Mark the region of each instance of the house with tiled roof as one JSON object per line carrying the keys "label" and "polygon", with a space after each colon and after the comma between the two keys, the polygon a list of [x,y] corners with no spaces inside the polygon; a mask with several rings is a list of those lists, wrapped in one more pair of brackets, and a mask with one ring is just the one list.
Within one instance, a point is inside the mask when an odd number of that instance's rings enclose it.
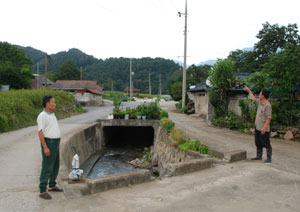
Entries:
{"label": "house with tiled roof", "polygon": [[75,94],[75,99],[79,102],[84,106],[98,106],[103,105],[102,94],[103,96],[103,87],[99,85],[97,81],[87,80],[57,80],[54,85],[51,86],[52,89],[57,90],[62,90],[71,92]]}

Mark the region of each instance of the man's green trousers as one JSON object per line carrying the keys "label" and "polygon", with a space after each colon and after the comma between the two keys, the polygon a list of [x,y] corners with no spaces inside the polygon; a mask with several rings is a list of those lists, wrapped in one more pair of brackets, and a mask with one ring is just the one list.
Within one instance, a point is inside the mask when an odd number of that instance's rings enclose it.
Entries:
{"label": "man's green trousers", "polygon": [[40,193],[46,192],[48,183],[49,183],[49,187],[51,188],[56,186],[56,181],[55,183],[58,174],[59,168],[59,154],[60,138],[56,139],[53,139],[45,138],[46,143],[50,151],[50,157],[45,156],[43,147],[41,144],[42,162],[42,167],[40,175],[40,183],[39,187],[40,189]]}

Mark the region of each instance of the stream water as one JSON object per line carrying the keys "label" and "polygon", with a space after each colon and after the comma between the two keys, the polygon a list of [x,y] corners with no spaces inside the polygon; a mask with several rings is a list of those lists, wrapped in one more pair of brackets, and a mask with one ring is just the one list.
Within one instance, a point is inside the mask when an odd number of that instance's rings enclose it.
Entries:
{"label": "stream water", "polygon": [[141,158],[143,156],[144,148],[127,148],[121,147],[123,148],[108,148],[104,149],[101,153],[91,156],[82,166],[82,168],[87,175],[88,178],[93,178],[111,175],[114,174],[119,173],[136,170],[138,168],[135,168],[131,165],[128,162],[137,158]]}

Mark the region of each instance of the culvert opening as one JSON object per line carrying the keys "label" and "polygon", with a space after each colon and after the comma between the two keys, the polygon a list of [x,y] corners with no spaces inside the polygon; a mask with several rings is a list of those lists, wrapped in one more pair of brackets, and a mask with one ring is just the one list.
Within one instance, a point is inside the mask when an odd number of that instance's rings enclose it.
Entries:
{"label": "culvert opening", "polygon": [[108,147],[118,148],[123,147],[149,147],[153,145],[154,137],[154,131],[153,127],[147,127],[149,126],[141,127],[134,127],[114,126],[110,126],[108,127],[103,127],[103,131],[104,145]]}
{"label": "culvert opening", "polygon": [[106,126],[102,128],[103,144],[104,148],[99,154],[92,157],[87,162],[91,167],[87,175],[88,178],[94,178],[111,175],[124,172],[133,171],[138,169],[136,166],[132,165],[132,161],[138,158],[145,158],[146,161],[146,156],[150,154],[150,146],[153,145],[154,139],[154,131],[153,127],[145,126]]}

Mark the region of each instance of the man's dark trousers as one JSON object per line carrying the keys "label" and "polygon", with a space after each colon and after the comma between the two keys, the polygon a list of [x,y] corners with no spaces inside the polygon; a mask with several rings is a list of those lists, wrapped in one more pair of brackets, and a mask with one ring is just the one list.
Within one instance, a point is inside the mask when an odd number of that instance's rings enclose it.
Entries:
{"label": "man's dark trousers", "polygon": [[263,147],[265,147],[267,151],[267,158],[270,159],[271,159],[272,153],[272,148],[270,142],[270,132],[265,132],[265,134],[261,134],[261,131],[259,131],[255,129],[255,142],[257,150],[257,157],[262,157],[263,149]]}
{"label": "man's dark trousers", "polygon": [[49,183],[49,187],[55,187],[56,185],[56,181],[55,183],[59,170],[59,152],[60,138],[56,139],[53,139],[45,138],[45,141],[50,151],[50,157],[45,156],[43,147],[41,144],[42,160],[42,167],[40,177],[40,183],[39,187],[40,189],[40,193],[46,192],[48,181]]}

